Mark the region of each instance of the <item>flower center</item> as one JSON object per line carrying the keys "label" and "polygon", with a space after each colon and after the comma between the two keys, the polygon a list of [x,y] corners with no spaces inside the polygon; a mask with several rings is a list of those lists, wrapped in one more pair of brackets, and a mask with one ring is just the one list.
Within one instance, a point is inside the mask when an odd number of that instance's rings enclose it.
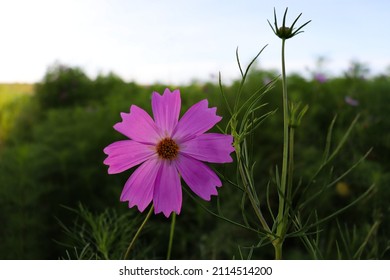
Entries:
{"label": "flower center", "polygon": [[179,146],[170,138],[164,138],[164,139],[160,141],[157,145],[157,152],[160,158],[165,159],[172,160],[176,158],[178,154],[179,150]]}

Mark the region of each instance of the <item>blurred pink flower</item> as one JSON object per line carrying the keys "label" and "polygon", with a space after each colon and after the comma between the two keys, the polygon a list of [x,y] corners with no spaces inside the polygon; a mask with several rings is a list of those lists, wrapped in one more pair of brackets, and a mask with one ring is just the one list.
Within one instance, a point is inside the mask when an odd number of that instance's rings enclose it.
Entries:
{"label": "blurred pink flower", "polygon": [[180,91],[166,89],[162,97],[158,92],[153,92],[152,99],[152,108],[154,120],[142,109],[134,105],[130,107],[130,113],[121,113],[122,121],[114,125],[114,129],[131,139],[114,142],[105,148],[103,152],[108,155],[103,163],[109,166],[108,173],[113,174],[121,172],[141,164],[133,173],[125,184],[120,199],[122,201],[128,201],[130,207],[137,206],[141,212],[153,201],[155,214],[162,212],[167,218],[173,211],[180,214],[182,203],[182,191],[180,177],[184,180],[192,191],[204,200],[210,200],[212,195],[217,195],[217,188],[223,184],[213,170],[201,161],[219,163],[233,162],[230,153],[234,151],[232,144],[233,136],[215,133],[205,133],[221,120],[221,117],[216,115],[216,108],[208,108],[208,100],[202,100],[194,105],[179,119],[181,104]]}
{"label": "blurred pink flower", "polygon": [[344,99],[347,104],[351,106],[355,106],[354,107],[359,105],[359,101],[349,96],[346,96],[345,99]]}
{"label": "blurred pink flower", "polygon": [[314,75],[314,79],[318,82],[320,83],[324,83],[328,80],[327,79],[325,75],[321,73],[318,73]]}

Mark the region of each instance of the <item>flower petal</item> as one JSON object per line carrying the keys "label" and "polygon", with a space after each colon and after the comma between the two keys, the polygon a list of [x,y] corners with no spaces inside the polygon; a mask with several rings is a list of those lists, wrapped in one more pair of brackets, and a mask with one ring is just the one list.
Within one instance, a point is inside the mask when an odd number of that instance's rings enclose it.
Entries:
{"label": "flower petal", "polygon": [[167,88],[162,96],[158,92],[153,92],[152,99],[152,107],[154,119],[157,125],[160,129],[164,137],[170,137],[174,129],[178,122],[180,111],[181,105],[180,90],[175,90],[172,92]]}
{"label": "flower petal", "polygon": [[203,134],[180,145],[180,152],[199,160],[204,161],[216,163],[224,163],[233,161],[230,155],[230,153],[234,151],[234,147],[232,146],[233,138],[231,135],[227,135],[215,133],[206,133],[208,134]]}
{"label": "flower petal", "polygon": [[216,187],[222,186],[221,182],[217,175],[205,164],[197,160],[187,156],[180,154],[176,162],[177,167],[180,173],[184,180],[194,193],[196,193],[198,196],[207,201],[211,199],[211,195],[217,195],[217,191]]}
{"label": "flower petal", "polygon": [[149,144],[156,144],[161,137],[159,135],[159,130],[153,120],[148,114],[147,112],[135,105],[132,105],[129,114],[125,113],[121,113],[122,121],[114,125],[114,129],[126,136],[138,142]]}
{"label": "flower petal", "polygon": [[221,117],[216,115],[216,108],[208,108],[208,101],[205,99],[193,105],[183,116],[178,123],[173,133],[172,138],[177,140],[179,143],[187,141],[205,132],[213,127],[217,123],[222,119]]}
{"label": "flower petal", "polygon": [[131,168],[147,160],[151,157],[156,153],[154,146],[147,145],[131,140],[123,140],[112,143],[103,150],[108,156],[104,161],[104,164],[109,165],[108,173],[111,174],[119,173],[123,171]]}
{"label": "flower petal", "polygon": [[145,210],[145,209],[150,203],[152,201],[155,183],[158,172],[160,168],[160,161],[156,158],[152,158],[144,163],[134,171],[134,172],[127,181],[122,192],[120,199],[122,201],[128,201],[130,208],[136,205],[141,212]]}
{"label": "flower petal", "polygon": [[179,174],[176,167],[174,162],[166,160],[161,160],[161,167],[156,179],[153,200],[154,205],[156,214],[162,212],[167,218],[173,211],[180,215],[180,213],[182,202],[182,191],[181,187]]}

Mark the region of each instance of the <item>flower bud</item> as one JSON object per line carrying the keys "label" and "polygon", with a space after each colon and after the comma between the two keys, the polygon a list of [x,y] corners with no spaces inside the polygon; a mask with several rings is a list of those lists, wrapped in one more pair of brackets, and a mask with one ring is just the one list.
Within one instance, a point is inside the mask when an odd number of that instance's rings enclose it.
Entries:
{"label": "flower bud", "polygon": [[298,28],[299,29],[294,30],[294,26],[302,14],[299,14],[299,15],[295,20],[291,26],[292,27],[288,27],[285,25],[288,8],[286,8],[283,18],[283,25],[279,28],[277,23],[276,12],[274,8],[274,25],[273,27],[269,21],[268,22],[269,24],[275,34],[276,35],[283,40],[291,38],[296,35],[303,32],[301,29],[308,24],[311,20],[307,22]]}
{"label": "flower bud", "polygon": [[280,27],[277,32],[278,36],[281,38],[286,38],[286,39],[290,37],[292,33],[292,30],[288,27]]}

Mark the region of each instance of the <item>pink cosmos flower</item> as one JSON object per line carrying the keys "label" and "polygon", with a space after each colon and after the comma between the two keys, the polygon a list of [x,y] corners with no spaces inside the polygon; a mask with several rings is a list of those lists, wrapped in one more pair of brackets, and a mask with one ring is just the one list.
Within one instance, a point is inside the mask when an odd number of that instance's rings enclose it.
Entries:
{"label": "pink cosmos flower", "polygon": [[217,175],[203,162],[220,163],[233,162],[230,154],[234,149],[232,145],[233,136],[215,133],[205,133],[221,120],[221,117],[216,115],[216,108],[208,108],[208,100],[202,100],[194,105],[179,119],[181,104],[180,91],[166,89],[162,97],[158,92],[153,92],[152,99],[152,108],[154,120],[142,109],[134,105],[130,106],[130,113],[121,113],[122,121],[114,125],[114,129],[131,139],[114,142],[103,150],[108,156],[103,163],[109,166],[108,174],[116,174],[141,164],[133,173],[125,184],[120,199],[122,201],[128,201],[130,208],[136,205],[141,212],[153,201],[155,214],[162,212],[167,218],[173,211],[179,214],[182,206],[182,192],[180,176],[184,180],[192,191],[204,200],[210,200],[212,195],[217,195],[217,190],[222,184]]}

